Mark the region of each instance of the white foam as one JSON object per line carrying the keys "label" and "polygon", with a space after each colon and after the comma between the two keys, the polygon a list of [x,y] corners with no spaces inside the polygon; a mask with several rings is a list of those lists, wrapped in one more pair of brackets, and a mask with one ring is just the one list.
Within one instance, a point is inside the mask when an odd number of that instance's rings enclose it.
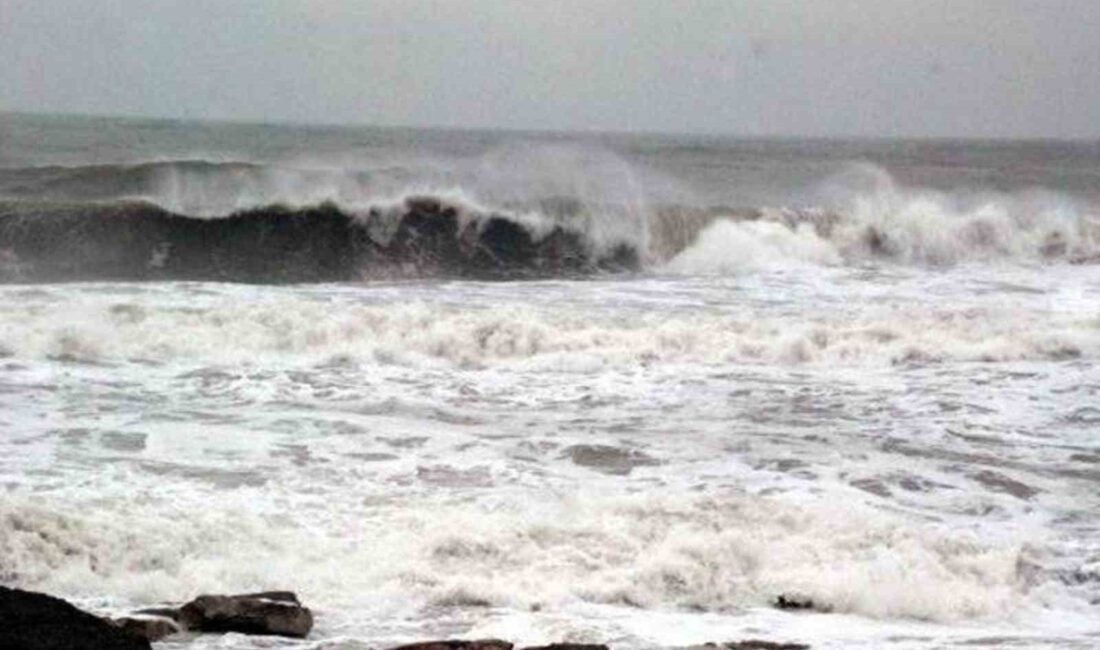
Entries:
{"label": "white foam", "polygon": [[842,262],[841,256],[831,243],[817,236],[810,224],[799,224],[792,228],[774,221],[739,221],[719,220],[704,229],[690,247],[676,256],[663,267],[664,271],[680,274],[731,274],[744,271],[818,265],[835,265]]}
{"label": "white foam", "polygon": [[[595,496],[556,498],[524,494],[469,503],[393,494],[373,506],[330,492],[326,509],[313,507],[308,492],[297,494],[270,483],[262,494],[244,489],[211,499],[195,492],[176,493],[171,500],[155,497],[152,485],[135,491],[133,497],[100,493],[93,502],[77,496],[44,500],[11,494],[0,506],[0,573],[10,583],[78,596],[113,594],[136,603],[176,598],[199,591],[235,591],[291,585],[319,607],[364,607],[371,611],[483,603],[520,610],[538,607],[550,611],[578,603],[729,612],[768,604],[780,593],[803,595],[842,613],[948,622],[972,619],[1011,620],[1055,594],[1042,595],[1019,572],[1022,546],[1011,539],[992,541],[952,527],[907,523],[859,507],[808,499],[801,502],[736,494],[720,496]],[[163,494],[173,494],[169,480],[161,477]]]}
{"label": "white foam", "polygon": [[1100,215],[1087,204],[1067,196],[1039,190],[1013,193],[965,192],[952,193],[900,186],[885,170],[869,165],[860,165],[826,182],[823,190],[841,216],[829,237],[847,258],[883,255],[908,263],[943,265],[975,260],[1004,259],[1029,260],[1088,258],[1100,253]]}
{"label": "white foam", "polygon": [[[1080,541],[1091,500],[1080,501],[1090,469],[1066,455],[1092,444],[1089,428],[1073,423],[1099,354],[1095,267],[1046,267],[990,272],[970,268],[875,275],[840,266],[769,269],[743,275],[523,283],[407,283],[354,286],[259,287],[217,284],[85,284],[0,287],[0,345],[9,353],[0,376],[0,424],[12,433],[0,442],[0,580],[124,609],[208,592],[292,588],[318,613],[317,641],[351,638],[385,648],[391,641],[497,630],[530,642],[577,638],[622,641],[624,647],[713,639],[716,632],[868,647],[914,625],[933,643],[999,634],[1076,635],[1096,629],[1087,619],[1096,584],[1066,585],[1059,579],[1092,569],[1096,550]],[[1036,492],[1023,499],[976,480],[965,458],[986,459],[996,444],[1012,455],[1004,464],[988,460],[991,471]],[[604,445],[651,460],[623,474],[570,454],[577,444]],[[772,611],[770,599],[788,591],[813,598],[837,612],[817,619]],[[1031,359],[980,367],[954,360]],[[891,369],[872,366],[938,361],[940,366]],[[658,616],[676,631],[654,630]]]}
{"label": "white foam", "polygon": [[[22,358],[57,357],[99,361],[201,359],[246,364],[261,355],[290,359],[323,359],[342,356],[368,362],[475,367],[522,364],[535,368],[597,368],[645,363],[831,363],[880,365],[912,362],[1029,360],[1100,357],[1100,327],[1084,301],[1081,309],[1019,309],[1014,298],[953,308],[851,299],[843,312],[825,304],[815,318],[789,317],[780,311],[746,307],[733,313],[712,312],[683,315],[671,310],[629,316],[564,305],[542,307],[504,301],[494,308],[456,306],[440,300],[445,293],[429,298],[363,303],[350,293],[321,297],[293,289],[258,292],[251,289],[213,286],[208,295],[131,299],[59,289],[65,300],[9,300],[0,309],[0,342],[9,353]],[[812,283],[804,287],[785,285],[789,300],[814,290]],[[594,300],[601,296],[599,285],[589,287]]]}
{"label": "white foam", "polygon": [[822,183],[822,200],[827,208],[798,209],[766,208],[749,220],[743,215],[721,215],[663,267],[666,271],[683,274],[731,274],[755,270],[889,261],[912,265],[940,267],[977,262],[1010,261],[1030,263],[1097,260],[1100,255],[1100,212],[1086,203],[1068,196],[1038,190],[1014,193],[970,192],[953,193],[900,186],[885,170],[869,165],[861,165]]}

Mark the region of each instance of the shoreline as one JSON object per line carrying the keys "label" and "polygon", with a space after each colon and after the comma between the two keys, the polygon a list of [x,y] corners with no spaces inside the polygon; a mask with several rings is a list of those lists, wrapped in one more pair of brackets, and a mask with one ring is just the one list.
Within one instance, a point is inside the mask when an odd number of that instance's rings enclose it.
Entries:
{"label": "shoreline", "polygon": [[[147,650],[154,642],[186,635],[193,639],[206,634],[237,633],[261,637],[280,637],[307,640],[313,627],[313,613],[301,603],[293,591],[274,591],[232,595],[202,595],[179,607],[157,607],[140,609],[127,616],[113,618],[92,614],[63,599],[44,593],[0,586],[0,646],[8,650],[67,650],[74,647],[89,650]],[[398,644],[385,650],[610,650],[610,644],[560,641],[542,645],[524,646],[503,639],[431,639]],[[677,646],[686,650],[808,650],[811,646],[803,643],[757,639],[741,640]]]}

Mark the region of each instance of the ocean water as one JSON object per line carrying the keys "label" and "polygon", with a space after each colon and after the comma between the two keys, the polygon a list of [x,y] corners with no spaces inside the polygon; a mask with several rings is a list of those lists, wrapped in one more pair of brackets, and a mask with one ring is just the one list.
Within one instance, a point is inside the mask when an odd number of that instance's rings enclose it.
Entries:
{"label": "ocean water", "polygon": [[[1100,648],[1100,144],[1089,143],[942,141],[814,141],[240,125],[0,114],[0,583],[58,594],[95,611],[116,612],[206,594],[292,588],[315,612],[317,627],[306,642],[214,635],[155,644],[163,648],[366,648],[437,637],[501,637],[525,644],[574,639],[639,649],[748,638],[806,642],[817,648]],[[820,611],[781,611],[772,606],[779,595],[812,599]]]}

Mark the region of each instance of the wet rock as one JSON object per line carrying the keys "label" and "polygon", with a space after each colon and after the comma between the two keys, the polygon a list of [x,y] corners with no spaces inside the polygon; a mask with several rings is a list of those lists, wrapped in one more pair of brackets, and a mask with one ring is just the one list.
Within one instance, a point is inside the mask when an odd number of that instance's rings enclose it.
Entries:
{"label": "wet rock", "polygon": [[720,644],[706,644],[705,647],[716,648],[722,648],[728,650],[809,650],[810,646],[798,643],[791,643],[775,642],[763,640],[745,640],[734,642],[727,642]]}
{"label": "wet rock", "polygon": [[303,638],[312,630],[313,620],[311,611],[301,605],[294,593],[281,591],[238,595],[201,595],[180,608],[177,620],[188,630],[206,632],[236,632],[255,635],[273,635]]}
{"label": "wet rock", "polygon": [[136,616],[122,617],[110,619],[111,623],[131,635],[152,642],[157,641],[173,634],[181,632],[181,628],[173,618],[161,616],[137,615]]}
{"label": "wet rock", "polygon": [[79,609],[67,602],[44,594],[0,587],[0,648],[7,650],[150,650],[149,642],[131,635],[98,617]]}
{"label": "wet rock", "polygon": [[389,650],[512,650],[513,644],[509,642],[497,639],[484,639],[482,640],[441,640],[421,642],[399,646]]}
{"label": "wet rock", "polygon": [[775,600],[774,605],[776,608],[784,610],[813,610],[823,612],[828,612],[832,608],[817,602],[806,596],[798,594],[780,594]]}

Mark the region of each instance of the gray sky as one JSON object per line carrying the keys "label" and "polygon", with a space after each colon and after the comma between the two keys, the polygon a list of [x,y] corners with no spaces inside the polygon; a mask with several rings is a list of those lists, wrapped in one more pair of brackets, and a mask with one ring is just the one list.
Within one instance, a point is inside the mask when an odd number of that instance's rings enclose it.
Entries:
{"label": "gray sky", "polygon": [[566,0],[433,2],[417,0],[0,0],[0,108],[10,110],[109,113],[254,120],[555,129],[638,130],[766,135],[1005,136],[1100,137],[1100,0],[727,0],[710,2]]}

